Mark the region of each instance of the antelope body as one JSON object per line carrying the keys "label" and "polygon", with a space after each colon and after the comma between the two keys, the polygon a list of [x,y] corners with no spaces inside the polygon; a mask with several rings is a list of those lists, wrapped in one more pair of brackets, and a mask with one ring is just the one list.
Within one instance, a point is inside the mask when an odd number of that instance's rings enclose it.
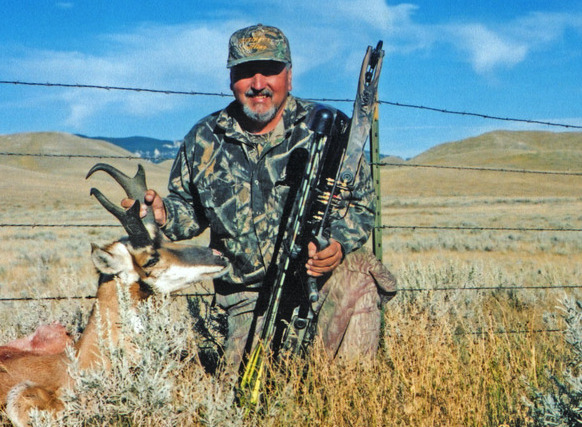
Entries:
{"label": "antelope body", "polygon": [[[99,170],[105,171],[121,184],[128,196],[137,202],[127,211],[114,205],[95,188],[90,191],[108,211],[118,218],[128,233],[126,237],[102,247],[92,245],[92,260],[99,274],[99,281],[95,304],[83,333],[73,347],[79,368],[87,370],[103,359],[99,344],[100,331],[104,331],[114,345],[118,344],[120,315],[118,303],[118,292],[121,287],[127,290],[133,305],[156,293],[168,293],[182,289],[202,279],[219,277],[228,271],[229,264],[221,254],[208,248],[172,244],[163,237],[150,212],[142,220],[139,216],[140,203],[146,190],[145,174],[140,164],[136,177],[130,178],[111,166],[97,163],[89,172],[87,177]],[[32,344],[34,336],[14,341],[8,346],[0,347],[0,407],[4,406],[11,421],[17,426],[27,425],[29,409],[35,408],[57,412],[64,407],[59,395],[62,388],[71,384],[71,378],[68,373],[69,358],[64,347],[70,342],[56,339],[51,351],[37,350]],[[2,348],[6,350],[4,358],[1,352]]]}

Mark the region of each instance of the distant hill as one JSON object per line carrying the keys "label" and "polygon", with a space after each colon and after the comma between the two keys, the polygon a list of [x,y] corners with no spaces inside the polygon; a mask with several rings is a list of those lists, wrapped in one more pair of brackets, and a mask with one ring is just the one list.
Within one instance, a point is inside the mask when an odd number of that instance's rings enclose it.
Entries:
{"label": "distant hill", "polygon": [[[460,167],[477,167],[540,171],[582,171],[582,132],[565,132],[561,133],[516,131],[496,131],[463,140],[438,145],[409,160],[404,164],[413,165],[432,165]],[[577,186],[572,185],[573,180],[572,176],[562,175],[544,175],[525,173],[511,173],[472,171],[473,170],[393,166],[382,168],[382,195],[388,199],[406,197],[447,197],[453,196],[481,197],[558,197],[562,196],[579,197]]]}
{"label": "distant hill", "polygon": [[[140,136],[136,136],[120,138],[97,136],[95,137],[77,134],[77,136],[84,138],[105,141],[112,143],[136,155],[147,159],[156,163],[174,159],[180,147],[182,140],[173,141],[167,140],[161,140],[153,138]],[[400,163],[405,161],[399,157],[388,156],[380,154],[380,159],[392,163]],[[368,160],[370,157],[370,152],[366,149],[365,155]]]}
{"label": "distant hill", "polygon": [[[383,156],[382,161],[392,166],[382,167],[382,194],[388,197],[413,196],[439,196],[473,194],[489,195],[574,194],[570,176],[543,176],[532,174],[486,174],[468,171],[429,168],[399,167],[398,164],[416,164],[523,169],[554,171],[582,171],[582,132],[525,132],[495,131],[464,140],[438,145],[407,161],[391,156]],[[107,194],[113,194],[118,190],[109,178],[101,174],[85,181],[85,175],[92,165],[101,161],[113,164],[129,174],[135,173],[137,161],[115,157],[131,156],[139,152],[143,157],[158,159],[173,159],[179,143],[148,138],[87,138],[64,133],[47,132],[0,135],[0,152],[29,154],[25,155],[0,155],[0,191],[4,203],[11,200],[16,206],[23,197],[35,199],[35,203],[53,203],[55,199],[67,199],[69,203],[95,203],[88,196],[89,188],[94,185],[107,189]],[[172,160],[153,162],[145,159],[138,161],[146,166],[148,185],[165,192]],[[113,200],[123,197],[117,194]]]}
{"label": "distant hill", "polygon": [[[552,170],[580,170],[582,163],[582,132],[499,131],[495,131],[463,140],[440,144],[407,161],[399,157],[382,155],[380,157],[383,162],[393,164],[407,163],[420,164],[435,164],[451,166],[473,166]],[[173,141],[137,136],[123,138],[103,137],[92,137],[77,135],[84,138],[109,142],[134,154],[157,163],[174,159],[182,141]],[[364,153],[369,159],[369,150]]]}
{"label": "distant hill", "polygon": [[[0,135],[0,152],[22,154],[0,156],[0,191],[4,203],[11,202],[17,204],[23,197],[35,203],[52,205],[56,200],[67,200],[67,205],[83,203],[93,206],[95,202],[89,196],[90,187],[97,186],[113,196],[113,200],[121,200],[122,196],[118,185],[114,184],[111,178],[103,174],[97,174],[88,181],[85,176],[91,167],[98,162],[105,162],[116,166],[129,175],[135,173],[138,161],[115,157],[131,157],[132,153],[116,145],[106,141],[89,139],[66,133],[50,132],[36,132],[5,135]],[[151,187],[163,192],[166,188],[170,165],[166,163],[155,164],[149,161],[139,160],[145,166],[148,183]]]}
{"label": "distant hill", "polygon": [[161,140],[147,137],[137,136],[118,138],[98,136],[96,137],[81,135],[79,134],[80,137],[90,139],[106,141],[116,145],[136,155],[152,161],[156,163],[175,158],[182,141]]}
{"label": "distant hill", "polygon": [[[167,140],[163,140],[147,137],[137,136],[118,138],[98,136],[94,137],[78,134],[77,136],[90,139],[106,141],[116,145],[136,155],[147,159],[156,163],[174,159],[180,147],[182,140],[173,141]],[[391,156],[387,156],[380,154],[380,159],[392,163],[405,161],[399,157]],[[370,152],[366,149],[365,155],[368,160],[370,157]]]}
{"label": "distant hill", "polygon": [[[536,168],[544,170],[570,170],[582,164],[582,132],[564,132],[560,133],[532,131],[494,131],[470,138],[438,145],[409,160],[408,163],[418,163],[465,166],[480,166],[522,168]],[[88,137],[80,135],[84,138],[107,141],[132,153],[157,163],[174,159],[182,141],[161,140],[153,138],[137,136],[123,138],[103,137]],[[384,163],[399,164],[408,162],[399,157],[380,154],[380,158]],[[368,159],[370,154],[366,149],[365,155]]]}
{"label": "distant hill", "polygon": [[519,131],[494,131],[475,137],[459,141],[438,145],[411,159],[409,163],[469,166],[502,167],[524,169],[534,169],[559,171],[572,170],[582,170],[582,132],[559,132]]}

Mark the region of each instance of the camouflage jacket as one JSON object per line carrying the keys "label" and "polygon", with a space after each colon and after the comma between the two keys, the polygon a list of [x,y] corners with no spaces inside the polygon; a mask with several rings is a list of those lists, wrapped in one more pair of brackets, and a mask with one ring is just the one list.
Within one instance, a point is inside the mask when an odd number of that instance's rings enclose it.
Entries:
{"label": "camouflage jacket", "polygon": [[[169,194],[164,200],[169,220],[163,228],[165,234],[172,240],[190,239],[210,227],[210,246],[225,254],[232,261],[233,269],[225,281],[250,287],[259,287],[272,258],[282,213],[289,187],[285,183],[286,166],[293,148],[308,147],[313,135],[304,122],[315,104],[289,95],[278,131],[256,144],[257,136],[245,132],[235,118],[235,102],[231,103],[226,109],[207,116],[195,125],[187,135],[174,162],[169,179]],[[365,243],[374,224],[374,194],[369,165],[364,161],[353,190],[349,196],[349,209],[332,217],[330,236],[340,242],[345,254],[354,251]],[[290,135],[296,127],[298,134],[297,143],[292,148]]]}

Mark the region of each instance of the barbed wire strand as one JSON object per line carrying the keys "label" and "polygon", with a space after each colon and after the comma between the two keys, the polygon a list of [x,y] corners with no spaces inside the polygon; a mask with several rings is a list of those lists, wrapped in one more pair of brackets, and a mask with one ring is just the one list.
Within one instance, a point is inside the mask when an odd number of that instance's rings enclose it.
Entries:
{"label": "barbed wire strand", "polygon": [[[456,336],[467,336],[471,335],[475,336],[490,335],[507,335],[528,334],[551,333],[564,333],[567,331],[562,329],[553,328],[551,329],[535,329],[527,330],[529,329],[513,330],[495,330],[485,329],[477,331],[457,331],[450,334]],[[393,335],[397,336],[400,334],[397,332],[392,333],[388,332],[388,336]],[[441,326],[432,324],[428,327],[436,327]],[[408,324],[405,326],[409,326]]]}
{"label": "barbed wire strand", "polygon": [[[516,291],[539,290],[552,290],[575,289],[581,289],[582,285],[534,285],[530,286],[470,286],[448,287],[420,288],[403,288],[397,289],[396,293],[405,292],[417,292],[462,291]],[[54,296],[42,297],[0,297],[0,302],[17,302],[53,300],[57,301],[64,300],[96,299],[96,296]],[[188,293],[184,294],[174,294],[170,297],[189,297],[212,296],[212,293]]]}
{"label": "barbed wire strand", "polygon": [[553,175],[576,176],[582,176],[582,172],[560,171],[550,171],[532,170],[522,169],[500,168],[475,167],[469,166],[456,166],[438,165],[416,164],[385,162],[372,162],[371,165],[376,165],[384,167],[390,166],[395,167],[429,168],[444,169],[478,171],[490,172],[511,173],[534,174]]}
{"label": "barbed wire strand", "polygon": [[[88,295],[86,296],[59,296],[37,297],[1,297],[0,302],[19,302],[42,301],[51,301],[74,300],[90,300],[98,298],[93,295]],[[173,298],[184,297],[194,297],[213,296],[214,294],[206,292],[208,293],[197,293],[177,294],[173,294],[169,296]]]}
{"label": "barbed wire strand", "polygon": [[417,288],[399,288],[396,292],[415,292],[448,291],[487,291],[491,290],[496,291],[511,291],[534,290],[548,290],[571,289],[578,289],[582,288],[582,285],[534,285],[530,286],[474,286],[452,287]]}
{"label": "barbed wire strand", "polygon": [[[416,164],[396,163],[386,162],[374,162],[369,164],[385,167],[391,166],[396,167],[429,168],[476,171],[506,173],[534,174],[551,175],[574,176],[582,176],[582,172],[570,171],[547,171],[522,169],[500,168],[473,167],[469,166],[454,166],[438,165]],[[174,160],[174,157],[139,156],[133,155],[99,155],[77,154],[26,153],[10,152],[0,152],[0,156],[44,157],[55,158],[82,158],[105,159],[143,160],[148,160],[158,162],[169,160]]]}
{"label": "barbed wire strand", "polygon": [[[532,330],[523,329],[521,330],[494,330],[466,331],[457,331],[451,334],[457,336],[480,336],[493,334],[494,335],[507,335],[549,333],[564,333],[565,331],[561,329],[530,329]],[[59,301],[64,300],[88,300],[95,299],[95,296],[73,296],[71,297],[49,297],[31,298],[27,297],[19,298],[0,298],[0,302],[11,301],[24,301],[55,300]],[[209,293],[196,293],[192,294],[182,294],[170,295],[174,298],[183,297],[196,297],[213,296]]]}
{"label": "barbed wire strand", "polygon": [[[565,331],[561,329],[533,329],[529,330],[525,329],[517,330],[492,330],[471,331],[456,331],[451,335],[458,336],[480,336],[494,334],[492,335],[525,334],[552,333],[564,333]],[[23,301],[27,302],[31,301],[50,300],[54,300],[58,301],[65,300],[88,300],[95,299],[95,296],[77,296],[65,297],[57,296],[55,297],[42,297],[34,298],[30,297],[14,298],[0,298],[0,302],[13,301],[19,302]],[[185,297],[197,297],[212,296],[212,293],[194,293],[190,294],[182,294],[170,295],[174,298]]]}
{"label": "barbed wire strand", "polygon": [[532,232],[578,232],[582,231],[582,228],[555,228],[527,227],[485,227],[475,226],[471,227],[467,226],[428,226],[406,225],[383,225],[379,226],[375,226],[376,229],[399,229],[422,230],[452,230],[475,231],[509,231]]}
{"label": "barbed wire strand", "polygon": [[[464,226],[431,226],[409,225],[382,225],[373,227],[376,229],[395,229],[422,230],[460,231],[505,231],[528,232],[582,232],[582,228],[548,228],[508,227],[484,227],[476,226],[472,227]],[[0,223],[0,228],[89,228],[120,228],[121,224],[52,224],[30,223]]]}
{"label": "barbed wire strand", "polygon": [[[164,90],[130,87],[97,85],[91,84],[81,84],[29,82],[13,80],[0,80],[0,84],[53,87],[91,89],[127,91],[153,93],[168,95],[207,96],[216,97],[232,97],[231,93],[190,91]],[[476,117],[493,120],[515,122],[573,129],[582,129],[582,126],[560,123],[528,119],[503,117],[479,113],[458,111],[440,108],[404,103],[381,100],[377,103],[398,107],[411,108],[441,113],[448,114]],[[313,101],[324,102],[330,102],[353,103],[354,99],[326,98],[305,98]]]}
{"label": "barbed wire strand", "polygon": [[122,226],[119,224],[50,224],[28,223],[22,223],[18,224],[10,223],[0,223],[0,228],[63,228],[115,228]]}
{"label": "barbed wire strand", "polygon": [[[26,153],[4,152],[0,152],[0,156],[9,156],[32,157],[67,158],[83,158],[106,159],[114,159],[137,160],[159,160],[159,157],[144,157],[133,155],[100,155],[78,154],[65,154],[37,153]],[[172,158],[170,158],[164,159],[162,160],[168,160]]]}
{"label": "barbed wire strand", "polygon": [[471,335],[485,335],[489,334],[498,335],[523,334],[551,333],[563,333],[567,331],[560,329],[535,329],[533,330],[518,330],[496,331],[486,331],[488,330],[480,331],[470,331],[456,332],[452,334],[456,336]]}
{"label": "barbed wire strand", "polygon": [[144,88],[98,85],[92,84],[78,84],[56,83],[47,82],[45,83],[37,82],[13,81],[1,80],[0,84],[4,84],[32,86],[51,87],[74,88],[91,89],[95,89],[111,91],[127,91],[151,93],[170,95],[208,96],[215,97],[232,97],[232,93],[212,92],[185,91]]}
{"label": "barbed wire strand", "polygon": [[476,117],[501,121],[519,122],[524,123],[546,125],[544,126],[561,127],[575,129],[582,129],[582,126],[565,124],[538,120],[503,117],[477,113],[456,111],[439,108],[394,102],[380,100],[379,103],[395,106],[425,110],[442,113]]}

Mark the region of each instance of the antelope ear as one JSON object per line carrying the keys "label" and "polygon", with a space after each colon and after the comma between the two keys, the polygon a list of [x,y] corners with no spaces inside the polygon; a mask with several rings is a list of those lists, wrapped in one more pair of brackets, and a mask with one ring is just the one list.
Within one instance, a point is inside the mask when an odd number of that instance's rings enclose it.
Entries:
{"label": "antelope ear", "polygon": [[97,270],[102,273],[105,274],[115,275],[133,268],[133,265],[131,256],[125,245],[119,242],[115,242],[115,243],[102,247],[92,244],[92,260]]}

